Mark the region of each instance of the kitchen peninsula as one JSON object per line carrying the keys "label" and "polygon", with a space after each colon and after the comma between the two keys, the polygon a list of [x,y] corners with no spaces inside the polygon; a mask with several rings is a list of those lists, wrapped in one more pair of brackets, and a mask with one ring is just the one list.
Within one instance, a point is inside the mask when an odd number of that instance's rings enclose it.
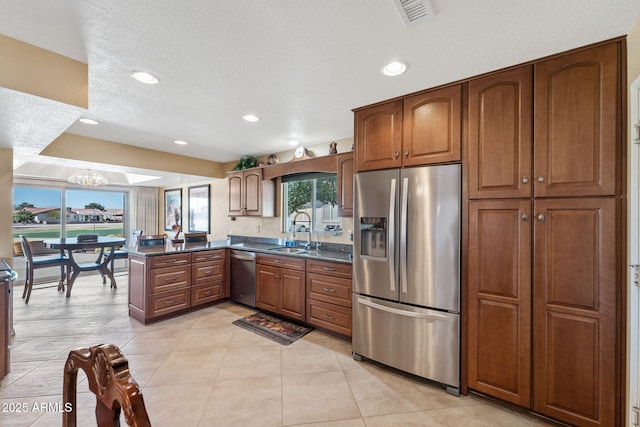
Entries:
{"label": "kitchen peninsula", "polygon": [[[263,295],[269,295],[265,301],[257,300],[257,307],[308,323],[346,337],[351,337],[351,245],[339,244],[324,244],[323,250],[307,250],[300,248],[286,248],[283,239],[231,236],[226,240],[174,244],[169,241],[164,245],[133,248],[129,254],[129,315],[142,323],[148,323],[188,312],[230,298],[230,259],[228,251],[232,249],[257,252],[267,266],[272,263],[280,268],[286,268],[288,260],[299,266],[301,281],[293,286],[297,289],[287,288],[301,298],[294,314],[279,311],[277,305],[270,305],[267,301],[275,295],[283,296],[281,289],[276,289],[278,283],[269,280],[262,274]],[[261,274],[257,279],[257,287],[261,285]],[[339,297],[344,293],[346,298]]]}

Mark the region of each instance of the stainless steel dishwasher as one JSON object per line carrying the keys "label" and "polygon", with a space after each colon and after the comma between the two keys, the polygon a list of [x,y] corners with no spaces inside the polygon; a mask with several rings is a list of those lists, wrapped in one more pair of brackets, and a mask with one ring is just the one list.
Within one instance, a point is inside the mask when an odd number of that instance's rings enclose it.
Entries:
{"label": "stainless steel dishwasher", "polygon": [[231,300],[253,307],[255,307],[255,277],[256,255],[254,252],[231,250],[231,269],[230,296]]}

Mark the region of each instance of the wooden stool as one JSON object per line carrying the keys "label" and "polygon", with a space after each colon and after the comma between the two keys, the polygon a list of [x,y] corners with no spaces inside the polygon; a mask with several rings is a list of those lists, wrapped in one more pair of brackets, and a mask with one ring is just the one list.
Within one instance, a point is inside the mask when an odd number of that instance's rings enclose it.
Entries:
{"label": "wooden stool", "polygon": [[76,405],[77,375],[78,369],[83,369],[88,379],[89,388],[96,396],[96,417],[98,427],[120,427],[120,411],[124,410],[125,420],[129,426],[142,427],[151,427],[150,421],[144,405],[143,397],[136,382],[130,375],[127,360],[116,346],[100,344],[89,348],[77,349],[70,352],[64,367],[63,400],[63,408],[70,408],[70,412],[63,412],[63,427],[76,427]]}

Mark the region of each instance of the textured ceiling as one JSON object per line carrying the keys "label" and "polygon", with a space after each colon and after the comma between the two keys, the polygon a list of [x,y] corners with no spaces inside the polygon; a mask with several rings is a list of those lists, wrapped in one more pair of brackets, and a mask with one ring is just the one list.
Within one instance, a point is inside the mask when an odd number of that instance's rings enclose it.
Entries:
{"label": "textured ceiling", "polygon": [[[640,14],[639,0],[488,0],[484,1],[432,0],[434,16],[407,29],[391,0],[238,0],[228,1],[198,0],[181,1],[169,0],[1,0],[0,33],[89,64],[89,110],[0,89],[0,146],[14,147],[16,162],[56,163],[56,159],[38,159],[37,153],[63,131],[80,135],[221,162],[232,161],[246,154],[260,155],[288,150],[287,138],[299,137],[304,145],[313,145],[353,136],[353,115],[350,109],[626,34]],[[403,76],[384,78],[379,69],[390,60],[405,60],[409,68]],[[159,85],[144,86],[129,77],[131,70],[146,70],[160,77]],[[100,126],[88,126],[75,121],[80,115],[100,120]],[[262,117],[259,123],[245,123],[240,117],[248,112]],[[173,144],[175,138],[188,141],[187,147]]]}

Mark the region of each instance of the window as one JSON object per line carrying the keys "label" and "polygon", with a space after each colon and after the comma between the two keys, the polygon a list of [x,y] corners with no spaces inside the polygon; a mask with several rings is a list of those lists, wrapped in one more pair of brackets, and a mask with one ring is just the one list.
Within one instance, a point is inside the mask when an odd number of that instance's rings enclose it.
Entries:
{"label": "window", "polygon": [[125,196],[123,192],[119,192],[87,190],[66,190],[66,237],[74,237],[80,234],[97,234],[103,236],[113,235],[118,236],[125,236],[124,223],[124,206]]}
{"label": "window", "polygon": [[310,228],[312,232],[334,231],[340,229],[342,225],[341,219],[338,215],[337,196],[337,178],[336,174],[318,173],[313,173],[283,178],[282,189],[283,213],[283,232],[294,232],[294,219],[296,232],[307,232]]}
{"label": "window", "polygon": [[[80,189],[66,189],[62,186],[13,186],[14,212],[13,231],[14,253],[14,266],[20,278],[24,278],[24,260],[19,235],[27,236],[35,256],[57,253],[44,245],[43,241],[49,238],[74,237],[80,234],[89,234],[126,236],[125,219],[125,207],[126,193],[122,191],[88,190]],[[77,254],[80,262],[95,261],[95,254]],[[52,268],[52,277],[57,277],[57,268]],[[116,262],[116,268],[122,268],[125,264]]]}

